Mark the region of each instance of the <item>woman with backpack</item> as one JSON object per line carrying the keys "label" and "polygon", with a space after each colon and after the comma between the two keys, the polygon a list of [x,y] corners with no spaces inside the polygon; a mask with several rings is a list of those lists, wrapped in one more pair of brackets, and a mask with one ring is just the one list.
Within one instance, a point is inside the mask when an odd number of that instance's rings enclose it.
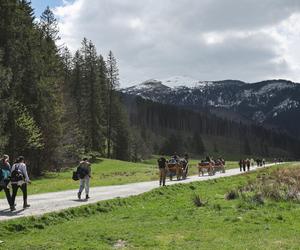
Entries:
{"label": "woman with backpack", "polygon": [[24,162],[24,157],[20,156],[17,161],[18,162],[14,164],[11,169],[11,174],[12,194],[11,204],[12,204],[11,210],[14,211],[15,209],[15,200],[17,193],[19,187],[22,191],[23,195],[23,207],[24,209],[30,207],[30,206],[27,202],[27,183],[31,183],[31,182],[28,175],[27,170],[26,164]]}
{"label": "woman with backpack", "polygon": [[7,155],[3,155],[3,157],[0,161],[0,191],[4,190],[10,209],[12,209],[11,196],[10,191],[8,185],[10,181],[11,171],[11,167],[9,161],[9,156]]}

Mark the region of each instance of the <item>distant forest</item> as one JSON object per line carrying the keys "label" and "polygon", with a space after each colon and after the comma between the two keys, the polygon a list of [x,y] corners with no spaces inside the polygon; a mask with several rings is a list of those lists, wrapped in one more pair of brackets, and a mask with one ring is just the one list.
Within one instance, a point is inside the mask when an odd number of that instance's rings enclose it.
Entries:
{"label": "distant forest", "polygon": [[[57,19],[48,7],[37,20],[29,1],[21,0],[0,0],[0,152],[9,154],[13,160],[19,155],[25,155],[32,174],[38,175],[47,170],[57,169],[75,162],[82,156],[96,157],[100,156],[124,160],[138,161],[154,153],[190,152],[196,155],[201,155],[211,150],[206,146],[207,136],[232,137],[238,143],[242,143],[241,153],[249,155],[253,153],[271,155],[268,149],[277,148],[294,156],[299,156],[299,143],[285,135],[259,127],[244,125],[214,117],[210,114],[196,112],[153,103],[139,99],[122,97],[118,94],[119,78],[117,61],[112,52],[106,57],[99,55],[93,42],[83,38],[80,48],[72,55],[67,47],[58,47],[59,33]],[[220,146],[216,144],[214,151]]]}
{"label": "distant forest", "polygon": [[[146,137],[148,145],[152,145],[153,148],[149,150],[159,154],[171,154],[175,152],[188,152],[196,156],[203,156],[207,154],[219,155],[228,152],[229,148],[235,147],[235,155],[258,157],[291,157],[295,158],[299,157],[300,151],[300,144],[298,140],[291,137],[287,134],[273,129],[267,129],[261,126],[232,121],[215,116],[207,110],[201,110],[197,111],[177,106],[162,104],[143,99],[139,97],[123,94],[123,99],[129,115],[131,127],[136,127],[136,131],[140,131],[142,137]],[[209,149],[205,146],[209,143],[213,145]]]}

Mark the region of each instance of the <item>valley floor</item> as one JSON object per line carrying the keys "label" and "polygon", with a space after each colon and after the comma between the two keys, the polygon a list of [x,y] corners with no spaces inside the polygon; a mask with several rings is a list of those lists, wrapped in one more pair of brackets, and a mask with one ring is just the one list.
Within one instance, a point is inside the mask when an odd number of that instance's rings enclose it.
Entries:
{"label": "valley floor", "polygon": [[[70,209],[37,217],[29,217],[13,220],[1,221],[0,239],[4,242],[0,245],[0,249],[104,249],[265,249],[299,249],[300,243],[300,203],[291,201],[266,199],[262,202],[244,197],[238,197],[229,200],[224,198],[231,190],[240,188],[248,184],[259,176],[267,176],[276,169],[293,168],[299,172],[299,164],[290,163],[266,168],[240,175],[236,169],[230,170],[226,173],[227,178],[218,178],[225,175],[219,174],[211,180],[200,182],[196,181],[182,185],[169,185],[163,188],[158,188],[140,195],[121,199],[115,199]],[[208,179],[200,177],[194,177],[187,181]],[[153,182],[153,187],[151,189],[157,186],[157,182]],[[136,189],[143,188],[136,185]],[[234,174],[238,176],[228,177]],[[34,208],[37,204],[32,203]]]}
{"label": "valley floor", "polygon": [[[104,200],[107,200],[119,197],[126,197],[143,193],[158,187],[158,181],[152,181],[148,182],[143,182],[120,185],[97,187],[90,188],[90,195],[91,197],[88,201],[84,200],[78,200],[77,195],[78,189],[47,193],[32,195],[28,196],[28,200],[31,205],[30,209],[20,209],[21,205],[17,206],[17,211],[11,212],[8,208],[0,211],[0,221],[3,220],[14,219],[19,217],[39,215],[72,207],[77,207],[85,204],[89,204]],[[167,181],[167,185],[171,185],[181,183],[188,183],[196,181],[202,181],[241,174],[240,169],[234,168],[236,169],[229,169],[224,173],[217,173],[213,176],[209,176],[206,174],[200,177],[196,176],[189,176],[186,180],[174,181]],[[18,204],[22,204],[22,197],[18,195],[16,202]],[[7,203],[5,199],[0,200],[1,207]],[[256,167],[252,167],[252,171],[256,170]],[[265,166],[270,166],[274,164],[270,164]]]}

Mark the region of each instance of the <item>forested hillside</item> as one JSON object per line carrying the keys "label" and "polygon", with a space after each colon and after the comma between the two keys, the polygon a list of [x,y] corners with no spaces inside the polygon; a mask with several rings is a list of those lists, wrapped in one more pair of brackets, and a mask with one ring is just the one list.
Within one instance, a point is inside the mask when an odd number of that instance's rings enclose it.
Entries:
{"label": "forested hillside", "polygon": [[152,144],[153,150],[157,153],[162,153],[171,154],[175,152],[189,152],[197,156],[208,154],[220,155],[222,154],[236,156],[242,155],[268,157],[299,157],[300,144],[299,141],[282,132],[276,130],[272,130],[252,124],[247,125],[243,123],[221,118],[214,115],[207,110],[201,109],[197,112],[193,110],[172,105],[162,104],[131,95],[123,94],[123,101],[126,105],[129,114],[131,126],[136,128],[148,142],[148,146]]}
{"label": "forested hillside", "polygon": [[117,63],[111,51],[105,61],[103,55],[98,55],[95,46],[85,38],[73,57],[67,48],[58,47],[56,42],[59,38],[56,18],[48,7],[37,21],[34,15],[30,1],[8,0],[0,0],[0,111],[1,115],[0,130],[0,153],[6,152],[14,159],[20,154],[25,155],[32,173],[39,174],[45,169],[58,168],[69,162],[74,162],[80,156],[91,152],[111,158],[129,159],[129,128],[127,122],[127,117],[123,110],[115,91],[119,83]]}

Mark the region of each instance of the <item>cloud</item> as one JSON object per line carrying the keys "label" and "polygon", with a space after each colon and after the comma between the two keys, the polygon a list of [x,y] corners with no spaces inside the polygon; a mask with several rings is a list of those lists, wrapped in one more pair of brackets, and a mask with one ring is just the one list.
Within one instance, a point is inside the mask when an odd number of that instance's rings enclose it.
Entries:
{"label": "cloud", "polygon": [[152,0],[76,0],[55,8],[55,13],[59,20],[62,40],[74,51],[78,48],[83,37],[90,39],[94,42],[99,52],[105,56],[111,49],[117,57],[119,64],[121,81],[123,85],[140,82],[148,78],[164,78],[174,75],[188,75],[200,80],[241,79],[249,82],[261,80],[268,78],[288,78],[300,82],[299,60],[300,56],[299,42],[300,0],[228,0],[224,1],[214,0],[164,0],[160,1]]}

